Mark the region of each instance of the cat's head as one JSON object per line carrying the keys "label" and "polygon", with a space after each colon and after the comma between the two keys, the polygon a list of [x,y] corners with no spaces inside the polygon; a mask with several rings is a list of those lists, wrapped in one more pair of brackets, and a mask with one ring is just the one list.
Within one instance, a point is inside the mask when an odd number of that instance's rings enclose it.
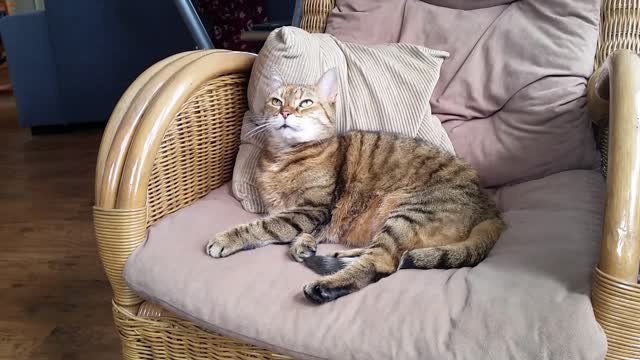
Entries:
{"label": "cat's head", "polygon": [[264,107],[265,123],[261,125],[266,127],[269,133],[270,143],[282,147],[289,147],[304,143],[324,140],[336,135],[335,116],[335,105],[338,87],[337,75],[335,69],[330,69],[322,75],[315,85],[282,85],[268,96]]}

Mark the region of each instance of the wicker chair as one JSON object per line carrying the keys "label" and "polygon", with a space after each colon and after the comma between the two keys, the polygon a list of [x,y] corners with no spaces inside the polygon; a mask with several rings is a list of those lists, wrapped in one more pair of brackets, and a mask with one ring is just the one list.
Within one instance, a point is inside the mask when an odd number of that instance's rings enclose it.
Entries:
{"label": "wicker chair", "polygon": [[[246,94],[247,78],[256,55],[220,50],[181,53],[168,58],[149,68],[129,87],[114,110],[103,137],[96,169],[96,203],[94,210],[95,229],[100,255],[113,290],[113,316],[122,341],[123,354],[126,359],[281,359],[288,358],[230,338],[207,332],[153,304],[145,302],[126,286],[122,274],[126,258],[144,241],[146,228],[165,215],[187,206],[230,179],[238,146],[242,115],[247,107]],[[596,317],[608,336],[608,359],[640,359],[640,287],[637,282],[640,254],[639,225],[640,197],[635,190],[640,180],[640,60],[632,52],[618,49],[640,50],[640,0],[603,0],[601,29],[594,77],[604,81],[590,81],[589,106],[596,118],[611,118],[611,133],[600,137],[603,153],[603,167],[608,163],[607,203],[600,261],[594,272],[592,300]],[[301,27],[312,32],[323,32],[328,14],[334,5],[334,0],[305,0]],[[610,78],[610,92],[602,85]]]}

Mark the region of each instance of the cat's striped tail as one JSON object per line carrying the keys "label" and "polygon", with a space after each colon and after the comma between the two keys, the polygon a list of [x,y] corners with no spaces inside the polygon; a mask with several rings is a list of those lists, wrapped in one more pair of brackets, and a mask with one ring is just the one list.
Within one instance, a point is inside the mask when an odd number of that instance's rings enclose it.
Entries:
{"label": "cat's striped tail", "polygon": [[471,231],[467,239],[460,242],[448,245],[429,248],[422,248],[409,251],[402,256],[398,269],[444,269],[466,267],[474,266],[484,260],[499,237],[505,225],[501,219],[496,217],[482,222],[475,226]]}

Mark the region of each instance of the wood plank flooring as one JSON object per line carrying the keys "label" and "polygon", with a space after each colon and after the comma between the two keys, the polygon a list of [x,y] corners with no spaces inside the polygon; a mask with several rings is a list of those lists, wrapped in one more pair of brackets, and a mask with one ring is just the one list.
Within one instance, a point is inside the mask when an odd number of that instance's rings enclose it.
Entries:
{"label": "wood plank flooring", "polygon": [[120,358],[120,343],[111,319],[110,301],[111,292],[97,255],[92,226],[93,187],[94,171],[101,130],[80,130],[62,134],[31,136],[29,129],[18,129],[14,98],[6,94],[0,94],[0,359],[31,359],[64,360],[87,359],[96,360]]}

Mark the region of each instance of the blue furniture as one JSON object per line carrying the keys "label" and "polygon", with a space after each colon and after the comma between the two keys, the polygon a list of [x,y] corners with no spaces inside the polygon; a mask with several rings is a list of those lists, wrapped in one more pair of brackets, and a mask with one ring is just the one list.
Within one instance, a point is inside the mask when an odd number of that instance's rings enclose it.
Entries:
{"label": "blue furniture", "polygon": [[133,80],[150,65],[174,53],[194,49],[195,44],[172,1],[142,0],[111,0],[105,1],[47,0],[47,10],[11,16],[0,19],[0,32],[6,51],[21,126],[33,128],[50,125],[65,125],[95,122],[106,122],[119,98]]}

